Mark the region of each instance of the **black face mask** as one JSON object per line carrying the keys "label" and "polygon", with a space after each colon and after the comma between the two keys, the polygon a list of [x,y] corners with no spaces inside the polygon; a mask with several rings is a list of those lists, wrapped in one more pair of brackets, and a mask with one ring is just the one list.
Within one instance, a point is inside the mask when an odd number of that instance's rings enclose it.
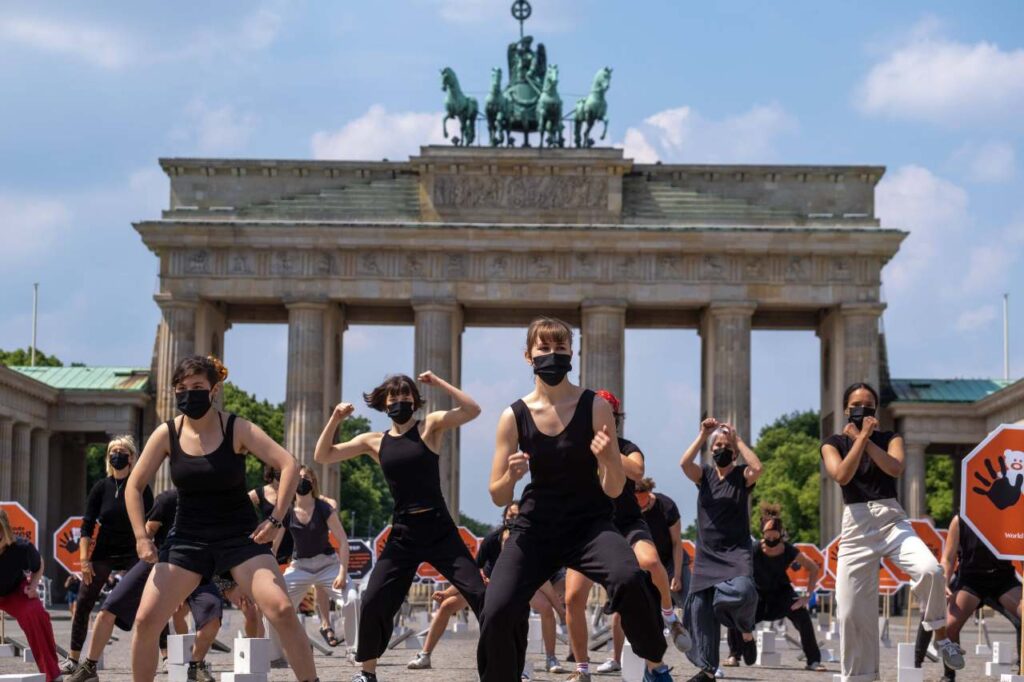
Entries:
{"label": "black face mask", "polygon": [[411,401],[398,401],[387,406],[387,414],[396,424],[404,424],[410,420],[414,411],[414,403]]}
{"label": "black face mask", "polygon": [[771,548],[775,547],[779,545],[781,541],[781,537],[773,539],[772,540],[764,539],[764,543],[767,547]]}
{"label": "black face mask", "polygon": [[312,492],[313,487],[312,483],[309,479],[301,478],[297,486],[296,493],[303,496],[308,495]]}
{"label": "black face mask", "polygon": [[874,407],[855,406],[850,408],[849,415],[849,421],[855,425],[860,430],[863,426],[863,421],[865,417],[874,417],[876,412]]}
{"label": "black face mask", "polygon": [[732,449],[728,447],[723,447],[723,448],[712,451],[713,460],[718,468],[726,468],[734,461],[734,453]]}
{"label": "black face mask", "polygon": [[129,455],[121,453],[116,453],[110,456],[110,463],[113,469],[120,471],[126,468],[130,464]]}
{"label": "black face mask", "polygon": [[565,377],[572,368],[571,361],[571,354],[552,353],[536,356],[533,359],[534,374],[538,376],[549,386],[555,386],[561,383]]}
{"label": "black face mask", "polygon": [[507,529],[511,529],[515,522],[516,518],[515,516],[509,516],[504,521],[504,527]]}
{"label": "black face mask", "polygon": [[179,411],[189,418],[196,420],[201,418],[208,412],[212,405],[210,393],[212,391],[205,389],[195,389],[191,390],[181,391],[176,393],[176,405]]}

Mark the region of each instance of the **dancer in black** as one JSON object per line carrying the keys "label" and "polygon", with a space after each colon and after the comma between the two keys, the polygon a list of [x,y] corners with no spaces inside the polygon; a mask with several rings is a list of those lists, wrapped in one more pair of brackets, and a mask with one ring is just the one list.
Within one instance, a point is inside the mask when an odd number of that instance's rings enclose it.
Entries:
{"label": "dancer in black", "polygon": [[669,577],[673,604],[681,609],[685,602],[690,582],[690,557],[684,550],[682,542],[681,516],[677,505],[672,498],[662,492],[655,493],[656,482],[650,477],[639,480],[636,484],[636,498],[644,519],[650,531],[658,551],[659,558]]}
{"label": "dancer in black", "polygon": [[[161,630],[182,601],[202,582],[229,571],[244,593],[250,594],[281,637],[285,655],[300,682],[317,679],[309,643],[288,597],[280,571],[268,547],[290,505],[298,480],[298,466],[293,457],[254,424],[230,414],[226,416],[211,405],[228,372],[217,359],[192,356],[181,361],[171,377],[178,409],[184,414],[157,427],[148,441],[127,486],[128,507],[140,559],[157,564],[150,575],[138,612],[132,644],[132,670],[134,682],[151,682],[155,676],[157,643]],[[173,528],[159,553],[146,531],[141,492],[165,459],[169,459],[170,476],[180,495]],[[269,518],[258,524],[245,484],[245,455],[250,454],[283,473],[277,507]]]}
{"label": "dancer in black", "polygon": [[[941,562],[948,584],[946,591],[949,600],[947,620],[947,636],[959,646],[961,629],[974,613],[983,605],[989,606],[1006,616],[1016,630],[1015,640],[1020,658],[1021,624],[1021,585],[1012,562],[997,558],[971,528],[958,515],[954,515],[949,525]],[[932,633],[919,624],[914,665],[921,667]],[[945,665],[942,682],[953,682],[956,678],[956,671]]]}
{"label": "dancer in black", "polygon": [[[756,659],[756,644],[752,634],[758,598],[752,572],[749,505],[749,493],[763,471],[759,459],[730,425],[708,418],[701,423],[699,434],[683,455],[680,465],[685,475],[698,486],[697,540],[693,574],[685,614],[686,624],[694,639],[694,646],[686,655],[700,670],[690,681],[714,680],[719,664],[720,624],[737,629],[742,633],[744,661],[750,666]],[[700,465],[695,461],[706,442],[710,442],[713,465]],[[741,454],[746,464],[736,464]]]}
{"label": "dancer in black", "polygon": [[572,356],[572,330],[565,322],[552,318],[538,318],[528,328],[525,358],[535,373],[535,390],[503,412],[499,420],[490,486],[492,500],[499,506],[511,502],[516,483],[530,470],[532,478],[521,499],[520,513],[493,571],[484,608],[478,652],[478,667],[482,682],[515,682],[525,661],[529,603],[536,590],[560,567],[572,568],[607,588],[612,610],[621,615],[623,627],[639,656],[648,660],[644,682],[672,680],[662,658],[666,648],[658,605],[658,592],[611,519],[612,500],[622,492],[625,480],[611,406],[592,392],[573,385],[567,378]]}
{"label": "dancer in black", "polygon": [[[107,597],[94,623],[88,656],[68,678],[66,682],[98,682],[97,662],[109,642],[115,626],[126,632],[131,631],[153,564],[140,560],[126,573]],[[207,582],[198,586],[187,599],[187,605],[192,613],[196,629],[196,637],[187,676],[189,682],[215,682],[206,664],[205,658],[221,626],[222,604],[220,591],[211,583]],[[146,530],[158,548],[162,546],[172,526],[177,507],[178,491],[172,488],[158,495],[147,517]],[[166,624],[160,634],[159,645],[162,655],[166,658],[168,628]],[[187,630],[176,625],[176,631],[182,635]]]}
{"label": "dancer in black", "polygon": [[[128,434],[113,438],[108,444],[105,462],[107,477],[97,482],[90,491],[82,524],[80,546],[82,585],[72,624],[68,657],[61,667],[63,674],[70,674],[78,668],[80,653],[86,639],[91,613],[111,572],[129,570],[138,560],[132,528],[126,508],[126,486],[138,454],[134,438]],[[147,485],[142,492],[142,505],[147,512],[153,505],[153,493]],[[98,537],[92,538],[98,521],[99,525]]]}
{"label": "dancer in black", "polygon": [[364,397],[367,406],[387,414],[393,423],[389,431],[363,433],[344,443],[331,444],[340,423],[354,411],[353,405],[344,402],[336,407],[317,444],[314,461],[324,464],[344,461],[365,454],[379,463],[394,500],[394,512],[391,532],[381,556],[372,570],[362,601],[356,658],[361,664],[361,671],[352,682],[375,682],[377,659],[386,651],[394,626],[394,617],[403,602],[420,563],[427,561],[461,592],[474,612],[479,615],[484,593],[484,585],[472,557],[462,541],[447,508],[441,489],[438,452],[445,432],[463,425],[479,415],[480,407],[465,393],[427,370],[417,377],[421,383],[439,388],[449,394],[456,405],[455,409],[432,412],[420,421],[412,416],[424,404],[415,382],[406,375],[393,375]]}
{"label": "dancer in black", "polygon": [[[793,545],[784,541],[780,506],[762,503],[760,526],[763,538],[753,551],[753,574],[758,596],[758,603],[755,622],[789,619],[798,630],[807,670],[825,671],[813,624],[807,606],[809,597],[798,597],[788,577],[787,570],[792,564],[797,563],[809,572],[808,596],[816,590],[819,570],[816,564]],[[742,655],[743,639],[739,630],[731,628],[727,631],[730,654],[725,666],[737,666]]]}

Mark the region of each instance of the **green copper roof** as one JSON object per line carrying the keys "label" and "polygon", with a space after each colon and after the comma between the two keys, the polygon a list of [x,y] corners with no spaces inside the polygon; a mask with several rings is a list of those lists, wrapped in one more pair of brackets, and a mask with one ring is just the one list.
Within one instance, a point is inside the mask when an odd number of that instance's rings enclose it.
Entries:
{"label": "green copper roof", "polygon": [[941,402],[968,403],[980,400],[1008,386],[1011,382],[987,379],[891,379],[891,386],[898,402]]}
{"label": "green copper roof", "polygon": [[148,369],[125,367],[92,367],[82,366],[60,367],[46,367],[14,366],[11,369],[55,388],[66,390],[110,390],[141,391],[146,390],[149,384],[150,374]]}

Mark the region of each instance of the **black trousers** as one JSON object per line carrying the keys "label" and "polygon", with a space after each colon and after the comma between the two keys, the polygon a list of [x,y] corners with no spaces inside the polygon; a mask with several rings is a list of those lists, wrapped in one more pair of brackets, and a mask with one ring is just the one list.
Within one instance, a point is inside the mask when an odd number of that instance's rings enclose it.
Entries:
{"label": "black trousers", "polygon": [[87,585],[83,582],[80,588],[76,604],[76,611],[72,624],[69,650],[80,651],[84,645],[88,632],[89,619],[93,608],[98,600],[101,591],[113,571],[130,569],[138,559],[131,560],[123,559],[97,560],[92,561],[94,576],[91,582]]}
{"label": "black trousers", "polygon": [[464,596],[473,612],[480,618],[485,588],[480,573],[447,510],[434,510],[417,514],[407,514],[394,519],[389,537],[380,557],[372,570],[361,606],[356,660],[360,662],[377,659],[386,651],[394,629],[394,618],[401,606],[413,581],[417,567],[423,562],[429,563]]}
{"label": "black trousers", "polygon": [[555,571],[564,566],[578,571],[606,588],[612,610],[620,614],[622,626],[637,655],[650,661],[661,661],[666,649],[659,595],[647,572],[642,570],[626,540],[609,520],[602,519],[553,534],[547,529],[513,529],[493,569],[484,606],[477,656],[481,682],[518,682],[525,662],[528,630],[529,601],[537,590]]}
{"label": "black trousers", "polygon": [[[772,614],[772,616],[781,615],[790,621],[796,628],[799,634],[801,645],[807,664],[811,665],[821,663],[821,654],[812,620],[809,611],[806,607],[795,610],[790,610],[782,614]],[[742,655],[742,636],[739,630],[730,628],[727,634],[730,656],[740,659]],[[768,620],[778,620],[778,617],[764,617],[759,613],[757,617],[757,622]]]}

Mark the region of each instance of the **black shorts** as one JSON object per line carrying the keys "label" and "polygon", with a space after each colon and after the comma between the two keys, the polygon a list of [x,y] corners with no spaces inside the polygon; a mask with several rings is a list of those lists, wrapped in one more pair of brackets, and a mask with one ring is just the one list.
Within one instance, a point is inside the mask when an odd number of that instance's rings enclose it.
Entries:
{"label": "black shorts", "polygon": [[[154,565],[144,561],[140,561],[125,574],[104,602],[103,609],[114,615],[116,627],[124,631],[129,631],[133,628],[136,616],[146,584]],[[219,619],[222,614],[222,603],[219,590],[210,583],[204,583],[199,585],[187,599],[197,630],[213,619]]]}
{"label": "black shorts", "polygon": [[640,540],[645,540],[649,542],[653,545],[654,541],[648,526],[644,520],[640,518],[621,525],[616,523],[616,527],[620,533],[625,537],[631,548]]}
{"label": "black shorts", "polygon": [[1012,570],[989,573],[970,573],[966,574],[956,573],[951,585],[951,590],[955,592],[961,590],[968,592],[983,601],[987,599],[997,603],[1001,597],[1012,590],[1021,587],[1021,583]]}
{"label": "black shorts", "polygon": [[255,557],[265,555],[273,559],[270,544],[258,544],[247,536],[216,542],[212,542],[169,536],[160,551],[160,562],[174,565],[199,574],[203,583],[211,582],[213,576],[222,574]]}

